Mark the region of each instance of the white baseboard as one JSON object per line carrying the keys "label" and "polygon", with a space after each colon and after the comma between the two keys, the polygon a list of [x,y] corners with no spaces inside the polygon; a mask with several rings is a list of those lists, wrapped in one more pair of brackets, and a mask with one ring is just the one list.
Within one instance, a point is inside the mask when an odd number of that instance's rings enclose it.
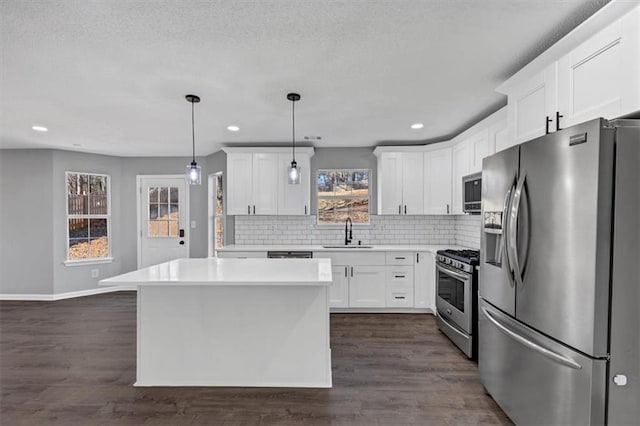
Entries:
{"label": "white baseboard", "polygon": [[69,292],[54,294],[0,294],[0,300],[15,301],[53,301],[88,296],[119,291],[136,291],[136,286],[126,286],[110,286],[92,289]]}

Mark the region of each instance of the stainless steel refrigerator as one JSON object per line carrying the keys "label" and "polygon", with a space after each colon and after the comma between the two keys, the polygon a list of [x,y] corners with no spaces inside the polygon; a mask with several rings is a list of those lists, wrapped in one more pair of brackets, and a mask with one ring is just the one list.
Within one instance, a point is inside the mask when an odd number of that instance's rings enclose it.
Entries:
{"label": "stainless steel refrigerator", "polygon": [[481,255],[479,277],[479,366],[481,381],[488,392],[516,424],[575,425],[604,424],[640,424],[640,172],[640,120],[608,120],[596,119],[510,148],[485,159],[483,165]]}

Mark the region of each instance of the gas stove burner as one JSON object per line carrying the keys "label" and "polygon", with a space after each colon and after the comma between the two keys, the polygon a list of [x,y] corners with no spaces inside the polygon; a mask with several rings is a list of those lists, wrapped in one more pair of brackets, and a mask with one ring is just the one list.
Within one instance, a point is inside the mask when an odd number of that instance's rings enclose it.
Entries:
{"label": "gas stove burner", "polygon": [[447,249],[445,250],[438,250],[437,254],[455,259],[462,262],[470,264],[479,264],[479,250],[465,249],[461,250]]}

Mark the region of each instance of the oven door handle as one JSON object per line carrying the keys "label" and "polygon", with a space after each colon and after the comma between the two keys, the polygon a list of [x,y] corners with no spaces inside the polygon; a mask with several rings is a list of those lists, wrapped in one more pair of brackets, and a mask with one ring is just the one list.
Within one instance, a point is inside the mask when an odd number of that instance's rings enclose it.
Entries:
{"label": "oven door handle", "polygon": [[444,267],[439,264],[436,264],[436,269],[444,273],[452,276],[464,281],[468,281],[472,278],[471,275],[460,273]]}

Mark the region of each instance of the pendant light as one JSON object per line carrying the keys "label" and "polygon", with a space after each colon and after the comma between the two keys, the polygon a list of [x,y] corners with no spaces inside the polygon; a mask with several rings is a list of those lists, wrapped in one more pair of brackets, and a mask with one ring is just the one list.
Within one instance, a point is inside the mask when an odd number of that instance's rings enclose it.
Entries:
{"label": "pendant light", "polygon": [[200,96],[189,94],[185,96],[187,101],[191,103],[192,127],[192,162],[186,166],[186,173],[187,183],[190,185],[201,185],[201,167],[196,164],[195,157],[195,140],[194,117],[194,104],[200,102]]}
{"label": "pendant light", "polygon": [[289,93],[286,98],[292,102],[292,154],[293,154],[291,163],[287,171],[289,184],[300,184],[300,171],[297,167],[297,164],[295,160],[295,102],[300,100],[301,98],[300,94],[296,93]]}

